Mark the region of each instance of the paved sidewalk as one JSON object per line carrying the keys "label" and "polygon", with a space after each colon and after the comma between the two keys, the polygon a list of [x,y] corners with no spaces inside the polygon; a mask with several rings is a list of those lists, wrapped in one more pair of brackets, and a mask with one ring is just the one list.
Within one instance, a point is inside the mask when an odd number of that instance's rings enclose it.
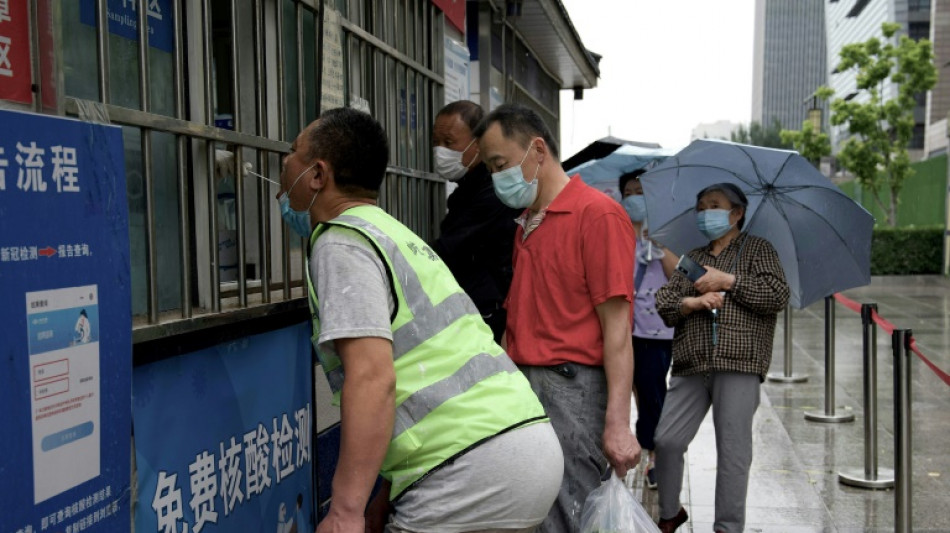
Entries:
{"label": "paved sidewalk", "polygon": [[[838,483],[838,471],[864,467],[864,437],[862,331],[860,316],[840,304],[836,305],[836,403],[839,410],[851,410],[857,417],[852,423],[824,424],[804,420],[804,411],[824,411],[824,302],[793,312],[793,372],[810,375],[808,382],[795,384],[763,383],[761,404],[754,420],[754,454],[747,506],[747,532],[879,532],[894,531],[894,491],[857,489]],[[912,375],[913,531],[950,532],[950,389],[915,354],[911,358]],[[845,296],[859,302],[879,304],[879,315],[899,328],[911,328],[921,351],[942,370],[950,372],[950,281],[937,276],[874,278],[870,286],[845,292]],[[678,531],[710,532],[714,518],[715,444],[711,415],[707,416],[689,451],[682,498],[691,520]],[[878,465],[883,468],[894,468],[893,367],[890,337],[878,328]],[[639,471],[633,481],[635,494],[656,519],[656,492],[645,488]],[[784,362],[783,320],[779,315],[772,371],[782,374]]]}

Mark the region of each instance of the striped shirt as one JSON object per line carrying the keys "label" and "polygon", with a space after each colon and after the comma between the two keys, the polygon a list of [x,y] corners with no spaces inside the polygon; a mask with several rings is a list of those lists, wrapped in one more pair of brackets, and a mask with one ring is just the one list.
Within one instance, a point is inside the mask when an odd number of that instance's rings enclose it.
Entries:
{"label": "striped shirt", "polygon": [[530,211],[527,209],[514,221],[523,228],[522,242],[524,242],[531,233],[540,226],[541,223],[544,219],[546,212],[546,208],[542,208],[538,213],[533,216],[529,216]]}
{"label": "striped shirt", "polygon": [[717,343],[713,345],[713,317],[710,311],[697,311],[685,316],[680,312],[683,298],[699,296],[698,292],[685,276],[675,272],[667,284],[656,293],[657,310],[666,324],[674,328],[672,375],[680,376],[712,372],[741,372],[758,374],[763,381],[771,362],[773,340],[777,313],[786,307],[789,297],[789,289],[777,254],[769,241],[742,233],[737,237],[717,256],[711,255],[709,246],[698,248],[687,254],[696,261],[736,275],[736,282],[733,288],[725,294],[724,303],[717,320]]}

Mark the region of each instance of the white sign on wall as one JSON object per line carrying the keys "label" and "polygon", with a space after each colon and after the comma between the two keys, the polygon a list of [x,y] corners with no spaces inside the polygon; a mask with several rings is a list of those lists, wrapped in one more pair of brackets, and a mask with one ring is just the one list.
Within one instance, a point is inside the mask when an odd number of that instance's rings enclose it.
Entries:
{"label": "white sign on wall", "polygon": [[444,83],[445,104],[460,100],[470,100],[469,76],[470,64],[470,56],[468,48],[463,44],[450,38],[445,37],[445,68]]}
{"label": "white sign on wall", "polygon": [[339,12],[329,7],[325,7],[324,16],[322,74],[321,112],[329,109],[341,107],[345,105],[343,53],[342,31]]}

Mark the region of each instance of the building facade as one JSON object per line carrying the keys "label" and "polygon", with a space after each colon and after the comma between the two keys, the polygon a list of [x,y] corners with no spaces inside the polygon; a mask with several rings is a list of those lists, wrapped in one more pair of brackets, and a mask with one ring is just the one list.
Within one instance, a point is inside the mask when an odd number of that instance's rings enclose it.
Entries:
{"label": "building facade", "polygon": [[931,31],[930,36],[934,49],[934,63],[937,68],[938,78],[937,84],[928,95],[926,115],[927,123],[924,152],[927,158],[947,153],[948,149],[948,135],[950,131],[948,127],[948,117],[950,117],[950,0],[932,0],[931,9]]}
{"label": "building facade", "polygon": [[800,129],[804,120],[811,118],[809,113],[814,109],[822,109],[823,125],[827,125],[826,103],[814,102],[813,95],[816,89],[826,84],[827,76],[826,60],[825,17],[823,0],[756,0],[752,120],[769,127],[775,120],[785,129]]}
{"label": "building facade", "polygon": [[[834,90],[834,98],[848,98],[857,95],[855,73],[853,69],[841,73],[837,67],[840,51],[845,45],[865,41],[872,37],[882,37],[881,26],[883,22],[897,22],[903,26],[902,33],[914,39],[930,38],[931,32],[930,24],[931,14],[931,0],[833,0],[825,4],[829,84]],[[926,156],[924,151],[926,124],[926,94],[921,94],[915,112],[915,127],[909,150],[912,159],[918,160]],[[846,135],[846,128],[839,126],[831,129],[833,147],[837,147]],[[893,83],[887,83],[882,92],[882,99],[887,100],[897,96],[897,88]]]}

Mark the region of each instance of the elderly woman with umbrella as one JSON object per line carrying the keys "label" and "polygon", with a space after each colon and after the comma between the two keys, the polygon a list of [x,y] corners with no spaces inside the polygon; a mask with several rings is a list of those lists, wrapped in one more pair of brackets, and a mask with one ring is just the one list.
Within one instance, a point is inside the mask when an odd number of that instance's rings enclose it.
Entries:
{"label": "elderly woman with umbrella", "polygon": [[656,434],[656,476],[659,487],[660,529],[665,533],[674,531],[689,518],[679,501],[684,465],[684,454],[707,412],[712,406],[717,446],[717,471],[714,530],[738,533],[743,530],[749,469],[752,457],[752,418],[759,404],[760,386],[770,365],[777,313],[787,306],[790,292],[778,254],[767,240],[742,232],[749,200],[741,189],[732,183],[717,183],[704,188],[695,198],[695,224],[709,243],[689,252],[687,257],[705,269],[693,282],[684,275],[675,275],[656,295],[657,311],[667,325],[674,327],[672,376]]}

